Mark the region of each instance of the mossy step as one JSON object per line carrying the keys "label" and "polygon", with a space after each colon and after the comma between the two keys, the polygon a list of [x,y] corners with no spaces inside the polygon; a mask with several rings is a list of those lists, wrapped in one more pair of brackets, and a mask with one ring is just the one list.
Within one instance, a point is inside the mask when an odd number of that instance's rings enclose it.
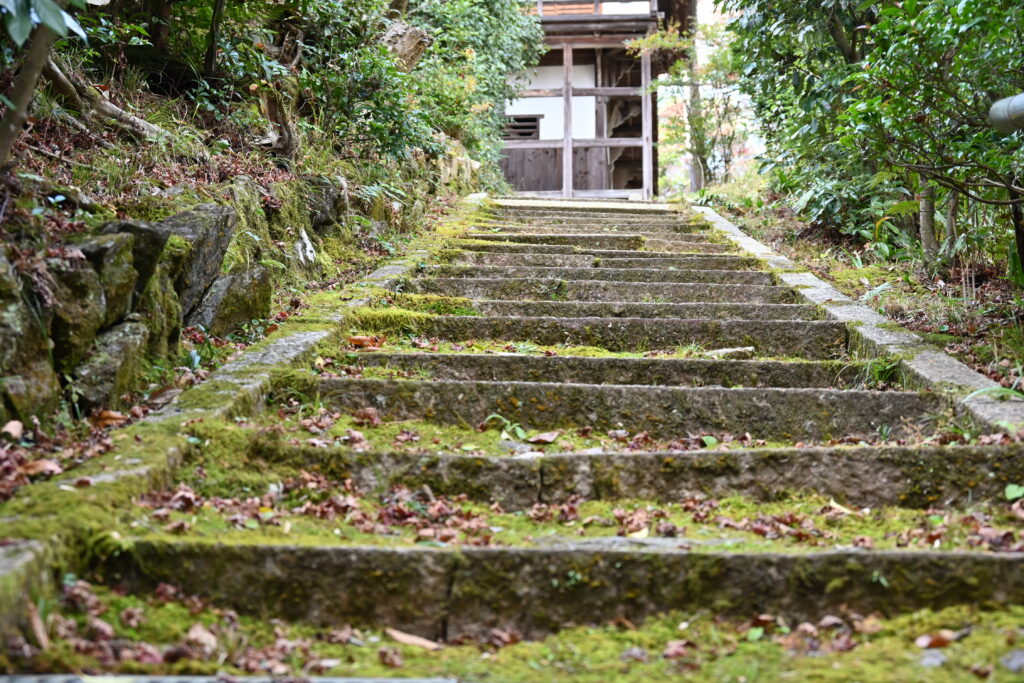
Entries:
{"label": "mossy step", "polygon": [[636,258],[607,258],[591,253],[538,253],[516,252],[511,253],[472,251],[465,251],[458,255],[456,262],[466,264],[500,266],[599,267],[610,268],[648,268],[653,267],[687,269],[747,269],[759,267],[759,263],[756,259],[734,255],[703,255],[681,256],[670,253],[649,258],[642,252],[626,252],[636,255]]}
{"label": "mossy step", "polygon": [[814,305],[786,304],[684,303],[602,302],[556,301],[477,301],[472,304],[474,310],[485,315],[504,316],[603,317],[701,319],[724,320],[817,320],[822,316]]}
{"label": "mossy step", "polygon": [[706,609],[745,615],[770,613],[813,622],[828,614],[844,611],[892,613],[961,604],[1009,605],[1024,602],[1024,557],[1021,553],[993,554],[944,552],[835,550],[799,554],[765,553],[714,553],[680,549],[678,541],[621,538],[588,542],[571,542],[547,548],[433,547],[349,547],[135,540],[119,557],[117,570],[127,587],[147,591],[164,582],[249,614],[324,624],[384,625],[439,640],[487,636],[492,628],[514,628],[533,639],[570,625],[599,624],[622,618],[635,621],[674,609],[692,613]]}
{"label": "mossy step", "polygon": [[394,309],[359,309],[348,318],[359,332],[388,333],[409,333],[452,340],[485,339],[528,342],[546,345],[564,344],[599,347],[611,351],[659,350],[694,345],[707,349],[750,348],[755,355],[767,357],[795,357],[817,360],[842,357],[846,349],[847,331],[844,323],[828,321],[785,320],[689,320],[657,318],[582,317],[578,318],[497,316],[436,316],[424,314],[403,315]]}
{"label": "mossy step", "polygon": [[739,250],[730,243],[697,243],[680,239],[670,239],[650,237],[645,239],[645,248],[654,251],[670,251],[678,254],[687,253],[716,253],[720,254],[733,253]]}
{"label": "mossy step", "polygon": [[703,242],[716,242],[721,240],[718,236],[699,231],[684,225],[659,225],[646,223],[614,224],[593,224],[589,223],[571,224],[549,223],[551,224],[534,224],[512,225],[505,224],[489,225],[476,224],[473,229],[481,233],[515,234],[519,233],[540,234],[554,233],[559,234],[583,233],[588,234],[596,233],[605,234],[637,234],[668,237],[677,236],[688,241]]}
{"label": "mossy step", "polygon": [[1006,484],[1024,481],[1024,461],[1017,446],[870,446],[713,449],[685,451],[636,451],[485,456],[456,453],[414,453],[376,450],[358,453],[349,448],[286,444],[266,436],[253,440],[248,456],[265,462],[309,469],[340,481],[351,479],[357,488],[377,491],[400,485],[413,489],[428,486],[435,495],[462,496],[485,503],[497,502],[507,510],[525,510],[538,503],[560,504],[577,495],[585,500],[635,499],[671,502],[692,496],[745,496],[757,501],[776,501],[795,491],[823,496],[855,508],[893,506],[922,509],[944,504],[1002,500]]}
{"label": "mossy step", "polygon": [[575,220],[608,221],[643,221],[647,220],[683,223],[703,222],[703,218],[687,212],[671,211],[652,211],[639,214],[622,211],[615,212],[611,211],[499,211],[494,214],[492,220],[519,220],[552,221],[560,220],[569,221]]}
{"label": "mossy step", "polygon": [[875,439],[882,433],[895,438],[920,435],[945,407],[937,395],[819,388],[733,388],[566,384],[537,382],[435,381],[352,379],[325,379],[291,389],[347,413],[373,406],[385,420],[422,419],[442,424],[478,425],[494,413],[530,429],[590,428],[602,431],[626,428],[631,431],[644,431],[654,438],[680,438],[690,434],[715,433],[751,434],[752,438],[793,443],[834,439]]}
{"label": "mossy step", "polygon": [[[674,259],[688,257],[677,252],[627,249],[606,249],[584,248],[568,245],[525,244],[511,243],[485,243],[476,241],[452,239],[446,245],[467,253],[518,254],[558,254],[585,255],[597,258],[641,258],[645,260],[664,258]],[[749,258],[729,253],[712,254],[713,257],[724,257],[732,259]]]}
{"label": "mossy step", "polygon": [[617,268],[595,267],[583,268],[536,266],[447,265],[443,266],[428,266],[422,271],[426,276],[448,278],[514,278],[576,280],[604,280],[620,282],[659,282],[776,285],[774,276],[767,272],[744,270],[677,270],[669,267],[629,268]]}
{"label": "mossy step", "polygon": [[582,233],[564,234],[510,234],[470,233],[465,235],[467,239],[528,244],[570,245],[589,248],[638,249],[644,247],[645,239],[639,235],[586,234]]}
{"label": "mossy step", "polygon": [[621,302],[663,302],[676,303],[699,302],[763,303],[793,303],[797,297],[790,287],[701,283],[640,283],[586,280],[483,278],[418,278],[409,281],[405,290],[413,293],[434,294],[483,299],[498,299]]}
{"label": "mossy step", "polygon": [[857,386],[869,378],[869,364],[837,361],[807,362],[665,358],[635,358],[477,354],[379,353],[359,354],[350,361],[354,367],[385,367],[405,372],[420,371],[437,380],[540,381],[565,383],[681,386],[768,387],[838,387]]}
{"label": "mossy step", "polygon": [[[625,257],[650,258],[666,257],[675,258],[687,254],[734,255],[737,250],[734,246],[727,244],[687,242],[661,244],[658,248],[652,248],[649,240],[646,247],[641,249],[637,244],[607,243],[598,237],[596,245],[585,240],[564,240],[548,242],[544,240],[512,240],[504,241],[504,236],[483,234],[471,237],[453,238],[448,242],[449,247],[472,251],[550,253],[588,253],[599,257],[615,255]],[[640,236],[635,236],[637,241],[644,239]]]}

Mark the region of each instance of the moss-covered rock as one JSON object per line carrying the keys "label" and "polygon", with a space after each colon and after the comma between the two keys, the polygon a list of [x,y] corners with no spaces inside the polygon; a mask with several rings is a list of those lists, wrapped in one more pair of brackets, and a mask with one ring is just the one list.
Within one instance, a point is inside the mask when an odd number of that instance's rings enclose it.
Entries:
{"label": "moss-covered rock", "polygon": [[50,270],[56,286],[54,294],[53,317],[50,326],[50,335],[53,342],[54,363],[59,372],[68,373],[79,363],[94,340],[106,317],[106,296],[99,276],[86,260],[55,260],[50,263]]}
{"label": "moss-covered rock", "polygon": [[85,414],[97,408],[119,405],[121,396],[132,390],[141,373],[141,362],[146,352],[149,335],[149,330],[143,323],[128,322],[115,326],[98,337],[90,355],[75,371],[74,382],[79,406]]}
{"label": "moss-covered rock", "polygon": [[201,301],[185,322],[189,325],[200,325],[211,334],[218,336],[224,336],[239,329],[241,325],[254,319],[266,318],[269,314],[273,288],[270,270],[258,264],[249,268],[237,267],[230,273],[220,276],[213,282]]}
{"label": "moss-covered rock", "polygon": [[196,307],[210,284],[221,272],[221,265],[228,247],[234,235],[238,220],[233,208],[214,204],[203,204],[164,221],[163,226],[169,229],[170,233],[185,240],[190,245],[183,266],[177,275],[175,285],[183,310],[186,314]]}
{"label": "moss-covered rock", "polygon": [[162,225],[139,220],[106,223],[101,229],[100,233],[106,235],[123,233],[132,236],[132,265],[138,275],[135,286],[136,293],[141,294],[146,288],[150,280],[154,275],[170,236],[170,230]]}
{"label": "moss-covered rock", "polygon": [[108,327],[122,318],[129,310],[138,275],[134,267],[133,253],[134,235],[124,232],[112,234],[103,234],[93,237],[78,245],[92,266],[96,270],[103,289],[106,304],[105,313],[101,327]]}

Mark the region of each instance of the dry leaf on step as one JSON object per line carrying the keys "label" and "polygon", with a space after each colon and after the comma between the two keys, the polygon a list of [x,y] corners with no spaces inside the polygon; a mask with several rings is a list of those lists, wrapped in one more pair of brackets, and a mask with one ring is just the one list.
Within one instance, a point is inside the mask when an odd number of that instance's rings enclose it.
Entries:
{"label": "dry leaf on step", "polygon": [[419,647],[432,651],[440,650],[442,647],[440,643],[411,634],[406,633],[392,628],[386,628],[385,633],[394,640],[402,644]]}

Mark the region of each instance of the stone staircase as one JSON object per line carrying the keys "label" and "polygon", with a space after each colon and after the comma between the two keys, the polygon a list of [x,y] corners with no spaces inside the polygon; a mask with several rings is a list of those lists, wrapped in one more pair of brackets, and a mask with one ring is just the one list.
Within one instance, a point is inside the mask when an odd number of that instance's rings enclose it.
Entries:
{"label": "stone staircase", "polygon": [[[212,436],[244,454],[244,465],[219,463],[216,443],[199,461],[203,474],[189,483],[206,496],[251,491],[267,484],[245,468],[319,473],[392,507],[395,500],[427,521],[371,541],[336,521],[284,533],[269,525],[256,534],[210,519],[172,535],[139,519],[130,551],[117,558],[115,574],[139,589],[166,581],[249,612],[308,622],[383,624],[441,641],[484,636],[494,628],[514,628],[534,639],[568,626],[701,608],[742,615],[769,612],[810,620],[841,608],[886,613],[963,603],[1012,604],[1024,598],[1021,554],[873,545],[853,539],[792,545],[724,524],[704,539],[654,522],[591,533],[563,512],[562,525],[541,513],[595,500],[634,511],[662,503],[740,495],[751,510],[790,494],[832,497],[843,514],[871,516],[860,507],[889,506],[898,510],[994,498],[1022,472],[1019,446],[942,446],[930,436],[966,419],[949,393],[902,388],[893,373],[896,361],[855,352],[848,324],[829,318],[729,237],[687,211],[655,205],[511,201],[456,235],[439,237],[411,274],[349,306],[347,335],[320,343],[317,362],[275,377],[268,417],[234,419],[241,437]],[[426,510],[440,501],[484,505],[518,524],[515,536],[504,542],[502,527],[437,535]],[[315,440],[305,431],[320,419],[330,422]]]}
{"label": "stone staircase", "polygon": [[[0,550],[0,569],[14,567],[35,587],[52,555],[36,551],[65,528],[68,548],[97,531],[78,517],[102,511],[102,544],[92,540],[92,574],[132,595],[199,595],[218,609],[319,627],[389,627],[445,643],[477,642],[515,631],[533,640],[579,625],[636,624],[653,615],[703,613],[737,619],[773,614],[789,623],[967,605],[1001,608],[1024,603],[1024,558],[1014,534],[998,531],[1005,485],[1024,482],[1022,445],[1009,439],[954,439],[953,434],[993,434],[1021,415],[1020,405],[968,395],[985,381],[937,350],[884,322],[716,217],[706,219],[682,207],[632,203],[505,200],[477,212],[471,223],[423,237],[409,257],[344,290],[322,295],[307,314],[182,396],[168,410],[115,436],[115,448],[68,479],[39,484],[3,511],[14,536],[31,542]],[[52,504],[73,495],[79,507]],[[451,672],[440,662],[424,671]]]}

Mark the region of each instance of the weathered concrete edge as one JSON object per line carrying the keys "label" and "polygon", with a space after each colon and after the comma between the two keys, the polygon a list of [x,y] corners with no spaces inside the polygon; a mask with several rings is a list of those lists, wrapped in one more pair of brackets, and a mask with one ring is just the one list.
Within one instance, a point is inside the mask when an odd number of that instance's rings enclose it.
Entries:
{"label": "weathered concrete edge", "polygon": [[959,414],[966,415],[987,428],[997,430],[1024,430],[1024,401],[1003,401],[986,394],[970,396],[972,392],[1000,388],[997,383],[975,371],[928,342],[840,292],[834,287],[745,233],[737,226],[709,208],[694,206],[696,210],[740,248],[763,261],[777,271],[780,282],[794,288],[802,299],[822,308],[829,319],[846,323],[853,346],[871,354],[897,356],[905,379],[911,385],[947,392]]}
{"label": "weathered concrete edge", "polygon": [[119,569],[129,585],[146,586],[165,580],[240,611],[322,624],[355,623],[390,627],[442,640],[466,636],[485,636],[490,628],[517,628],[528,638],[540,638],[569,624],[601,624],[621,615],[633,621],[671,610],[713,609],[716,613],[743,614],[770,612],[812,621],[843,605],[863,613],[897,611],[970,603],[993,605],[1019,604],[1024,596],[1023,553],[992,553],[953,551],[827,549],[804,552],[729,552],[682,548],[680,539],[603,537],[584,540],[564,538],[539,546],[425,548],[409,546],[250,544],[138,539],[120,559]]}

